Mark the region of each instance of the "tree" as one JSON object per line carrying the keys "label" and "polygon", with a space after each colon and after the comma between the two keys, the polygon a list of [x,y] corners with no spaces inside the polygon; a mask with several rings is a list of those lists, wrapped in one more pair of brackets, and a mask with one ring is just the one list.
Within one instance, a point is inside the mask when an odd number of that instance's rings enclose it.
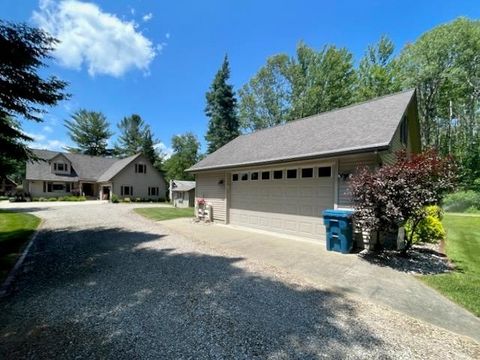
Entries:
{"label": "tree", "polygon": [[267,62],[249,82],[243,86],[239,93],[240,100],[239,109],[239,114],[240,122],[243,128],[254,131],[265,128],[284,123],[289,119],[291,85],[288,77],[289,59],[287,55],[281,54],[270,57]]}
{"label": "tree", "polygon": [[409,232],[405,233],[404,249],[401,253],[406,254],[413,244],[413,236],[419,223],[428,215],[425,210],[425,206],[439,204],[444,195],[454,189],[456,178],[456,167],[451,157],[441,157],[435,150],[428,150],[420,154],[415,154],[408,157],[405,151],[397,152],[397,161],[391,165],[386,165],[374,171],[364,168],[357,171],[350,181],[350,188],[356,212],[355,216],[359,225],[368,232],[379,231],[395,231],[409,221]]}
{"label": "tree", "polygon": [[145,123],[141,117],[135,113],[130,116],[124,117],[118,125],[120,133],[117,143],[115,145],[115,152],[118,156],[125,157],[133,155],[141,152],[149,159],[152,164],[156,164],[158,159],[158,155],[155,150],[155,145],[158,141],[154,139],[154,137],[149,125]]}
{"label": "tree", "polygon": [[100,156],[108,155],[109,151],[107,149],[107,141],[113,134],[109,129],[110,125],[105,116],[100,112],[88,111],[84,109],[80,109],[73,114],[71,120],[66,120],[65,125],[68,130],[70,138],[77,144],[77,148],[72,147],[67,149],[71,152],[78,152],[89,155]]}
{"label": "tree", "polygon": [[45,106],[52,106],[69,97],[63,91],[67,84],[53,76],[46,79],[42,78],[38,73],[41,68],[45,66],[44,60],[49,58],[49,54],[53,49],[57,41],[45,32],[36,28],[32,28],[24,24],[12,24],[0,20],[0,69],[0,177],[7,175],[16,168],[16,163],[28,160],[33,157],[26,144],[31,139],[22,132],[19,122],[14,119],[18,117],[39,122],[41,121],[41,114],[46,112]]}
{"label": "tree", "polygon": [[193,175],[185,172],[186,169],[194,165],[199,159],[199,152],[200,144],[194,133],[188,132],[182,135],[177,135],[172,138],[172,147],[174,151],[173,155],[165,161],[164,168],[166,172],[167,180],[177,179],[178,180],[194,180]]}
{"label": "tree", "polygon": [[363,58],[361,59],[357,73],[357,82],[356,97],[358,101],[362,101],[399,91],[402,87],[397,61],[393,55],[395,46],[392,41],[386,36],[382,36],[377,44],[369,46]]}
{"label": "tree", "polygon": [[237,103],[232,85],[227,83],[230,76],[228,57],[225,56],[222,66],[215,76],[214,80],[209,90],[206,94],[206,98],[207,104],[205,110],[206,115],[209,119],[208,129],[205,137],[208,143],[208,154],[213,152],[235,138],[240,134],[236,107]]}

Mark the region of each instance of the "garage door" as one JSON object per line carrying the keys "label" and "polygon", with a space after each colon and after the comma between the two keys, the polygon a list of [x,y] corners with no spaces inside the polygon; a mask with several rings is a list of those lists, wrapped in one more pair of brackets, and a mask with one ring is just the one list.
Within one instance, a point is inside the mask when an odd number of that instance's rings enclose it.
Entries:
{"label": "garage door", "polygon": [[268,176],[258,171],[232,174],[231,190],[230,223],[232,224],[256,228],[271,231],[323,240],[325,239],[325,229],[321,215],[323,210],[333,207],[334,199],[334,183],[330,167],[322,167],[306,171],[302,169],[290,170],[274,171],[270,171]]}

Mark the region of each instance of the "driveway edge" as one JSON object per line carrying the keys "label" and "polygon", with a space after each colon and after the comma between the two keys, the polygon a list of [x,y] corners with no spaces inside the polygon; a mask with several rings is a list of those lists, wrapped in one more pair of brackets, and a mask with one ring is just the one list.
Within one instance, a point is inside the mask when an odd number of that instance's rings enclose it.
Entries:
{"label": "driveway edge", "polygon": [[25,260],[27,255],[36,239],[40,230],[45,222],[42,218],[39,224],[35,231],[31,236],[21,255],[17,260],[14,266],[10,271],[7,277],[0,287],[0,298],[7,296],[10,292],[11,288],[16,277]]}

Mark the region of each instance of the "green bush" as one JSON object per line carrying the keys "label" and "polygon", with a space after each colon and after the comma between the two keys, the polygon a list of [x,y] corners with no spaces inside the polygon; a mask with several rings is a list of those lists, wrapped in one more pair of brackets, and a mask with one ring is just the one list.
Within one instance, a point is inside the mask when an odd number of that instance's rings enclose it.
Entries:
{"label": "green bush", "polygon": [[[443,225],[441,221],[443,217],[443,211],[441,207],[434,205],[425,207],[427,215],[417,226],[413,235],[413,243],[435,243],[441,240],[445,239],[446,234]],[[411,221],[408,221],[405,227],[405,231],[409,233],[412,231],[412,225]]]}
{"label": "green bush", "polygon": [[480,193],[472,190],[468,190],[466,191],[459,191],[448,195],[444,198],[443,203],[443,208],[448,212],[464,212],[471,208],[475,209],[480,210]]}
{"label": "green bush", "polygon": [[111,198],[111,202],[114,203],[119,203],[119,199],[117,195],[113,194],[112,194]]}
{"label": "green bush", "polygon": [[46,200],[49,201],[56,201],[59,200],[55,197],[50,197]]}
{"label": "green bush", "polygon": [[0,201],[7,200],[9,200],[9,197],[7,196],[0,196]]}

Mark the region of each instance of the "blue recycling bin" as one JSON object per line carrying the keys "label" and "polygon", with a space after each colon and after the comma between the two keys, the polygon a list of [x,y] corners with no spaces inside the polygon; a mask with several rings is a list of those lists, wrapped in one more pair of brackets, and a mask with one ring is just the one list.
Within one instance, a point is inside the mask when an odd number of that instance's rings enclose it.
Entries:
{"label": "blue recycling bin", "polygon": [[323,211],[324,224],[326,227],[326,246],[328,251],[334,251],[346,254],[352,250],[353,246],[353,226],[352,222],[353,214],[353,210],[336,210],[331,209]]}

